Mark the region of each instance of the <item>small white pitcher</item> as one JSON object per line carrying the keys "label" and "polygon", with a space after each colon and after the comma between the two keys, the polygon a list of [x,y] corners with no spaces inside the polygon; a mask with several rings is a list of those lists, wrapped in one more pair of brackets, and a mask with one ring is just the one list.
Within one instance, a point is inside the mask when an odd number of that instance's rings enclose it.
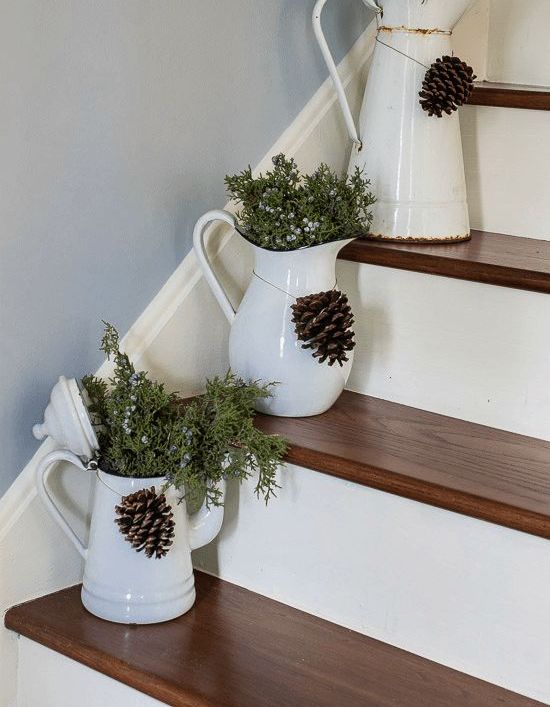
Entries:
{"label": "small white pitcher", "polygon": [[201,216],[194,229],[194,245],[196,254],[207,281],[231,326],[229,342],[229,359],[232,370],[246,380],[258,380],[264,383],[275,381],[279,384],[272,389],[273,397],[259,400],[256,407],[261,412],[278,416],[301,417],[320,414],[330,408],[340,395],[350,374],[353,358],[353,351],[348,352],[348,361],[342,365],[322,363],[312,356],[312,349],[302,349],[303,342],[297,339],[292,318],[292,306],[298,297],[333,289],[336,285],[335,265],[337,254],[351,240],[342,240],[291,251],[271,251],[252,245],[255,259],[253,278],[236,312],[209,262],[203,242],[204,231],[212,221],[223,221],[236,228],[235,216],[225,210],[213,210]]}
{"label": "small white pitcher", "polygon": [[[47,477],[54,464],[61,461],[69,462],[83,471],[88,470],[79,457],[67,450],[56,450],[46,456],[39,465],[36,476],[38,493],[51,515],[68,537],[85,561],[84,577],[81,596],[85,608],[98,617],[118,623],[131,624],[157,623],[175,618],[189,610],[195,602],[195,593],[191,551],[211,542],[220,531],[223,519],[223,507],[202,507],[194,516],[188,516],[185,503],[172,486],[165,491],[167,502],[171,505],[175,523],[175,535],[168,553],[162,558],[149,558],[142,552],[138,553],[124,537],[115,521],[117,517],[115,509],[123,496],[154,486],[157,492],[161,492],[165,482],[165,478],[139,478],[121,477],[98,471],[97,476],[88,548],[82,543],[55,503],[47,486]],[[222,490],[225,494],[225,481]]]}
{"label": "small white pitcher", "polygon": [[[170,620],[188,611],[194,605],[195,593],[191,551],[210,543],[220,531],[224,513],[223,506],[207,508],[205,503],[196,514],[188,516],[185,502],[171,485],[165,490],[166,499],[172,508],[175,531],[172,545],[164,557],[155,559],[135,550],[120,531],[116,521],[115,506],[119,505],[123,496],[154,486],[157,492],[162,492],[165,478],[136,478],[117,476],[93,469],[81,459],[92,456],[99,447],[91,424],[83,395],[74,379],[67,379],[62,376],[53,388],[44,423],[34,426],[33,431],[38,440],[49,436],[59,444],[69,444],[72,450],[58,449],[45,456],[39,465],[36,474],[37,491],[47,509],[85,561],[82,595],[83,604],[90,612],[103,619],[124,624],[146,624]],[[83,544],[55,503],[47,483],[49,473],[57,462],[69,462],[82,471],[97,474],[88,547]],[[223,501],[225,497],[225,481],[220,486]]]}

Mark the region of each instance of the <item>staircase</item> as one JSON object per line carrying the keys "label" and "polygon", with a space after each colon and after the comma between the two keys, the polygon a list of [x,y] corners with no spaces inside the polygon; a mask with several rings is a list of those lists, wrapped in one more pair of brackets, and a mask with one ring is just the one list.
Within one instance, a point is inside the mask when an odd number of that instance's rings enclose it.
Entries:
{"label": "staircase", "polygon": [[[21,635],[18,707],[98,704],[93,697],[120,689],[118,704],[244,705],[527,705],[550,701],[549,601],[550,567],[550,413],[548,343],[550,248],[544,204],[523,197],[528,173],[503,172],[496,186],[487,187],[494,163],[483,159],[483,144],[472,144],[495,122],[494,138],[519,119],[530,141],[548,152],[550,138],[539,130],[550,103],[549,90],[482,82],[462,114],[473,223],[478,227],[469,243],[433,246],[355,241],[342,250],[338,276],[358,315],[358,350],[349,389],[325,415],[298,420],[258,416],[257,424],[266,431],[284,434],[292,442],[278,500],[265,509],[251,497],[250,489],[229,488],[225,525],[219,540],[195,554],[195,565],[222,580],[197,572],[197,607],[177,621],[150,627],[127,627],[106,623],[84,612],[75,587],[12,608],[6,616],[6,626]],[[172,351],[190,345],[182,334],[189,314],[184,305],[140,363],[150,371],[178,371]],[[237,243],[232,243],[220,257],[236,296],[246,268]],[[212,331],[218,315],[204,290],[195,295],[210,308]],[[307,159],[316,160],[324,140],[321,134]],[[500,226],[510,208],[517,213],[509,228]],[[518,201],[511,205],[509,179],[513,180]],[[186,341],[181,347],[169,346],[177,336]],[[521,219],[533,227],[521,233]]]}
{"label": "staircase", "polygon": [[[419,707],[429,704],[450,707],[501,705],[521,707],[538,703],[373,640],[204,574],[196,573],[198,600],[192,612],[166,624],[130,628],[101,621],[87,613],[81,604],[79,588],[71,588],[10,610],[6,618],[7,627],[169,705],[232,705],[240,707],[254,707],[258,705],[299,705],[305,707],[341,705],[405,705]],[[33,684],[32,693],[41,696],[42,704],[70,704],[38,676],[39,686]]]}

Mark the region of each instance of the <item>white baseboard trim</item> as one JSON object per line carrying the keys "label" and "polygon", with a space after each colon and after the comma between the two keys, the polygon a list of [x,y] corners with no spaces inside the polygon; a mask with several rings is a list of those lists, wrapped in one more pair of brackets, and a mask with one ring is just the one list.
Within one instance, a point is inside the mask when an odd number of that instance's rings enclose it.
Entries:
{"label": "white baseboard trim", "polygon": [[7,536],[11,529],[27,509],[29,505],[36,495],[36,489],[34,481],[35,472],[40,459],[53,449],[54,445],[50,440],[46,440],[40,446],[30,461],[12,484],[4,495],[0,500],[0,543]]}

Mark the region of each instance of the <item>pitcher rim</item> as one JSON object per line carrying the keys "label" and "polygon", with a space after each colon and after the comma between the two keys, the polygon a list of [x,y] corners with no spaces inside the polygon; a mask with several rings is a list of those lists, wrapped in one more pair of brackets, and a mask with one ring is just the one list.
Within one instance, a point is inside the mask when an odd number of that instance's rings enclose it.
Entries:
{"label": "pitcher rim", "polygon": [[97,469],[97,473],[100,474],[117,479],[135,481],[142,481],[151,482],[155,480],[159,482],[163,482],[166,480],[166,476],[132,476],[124,475],[119,473],[108,471],[99,467]]}
{"label": "pitcher rim", "polygon": [[307,250],[322,246],[326,246],[346,241],[350,242],[361,237],[362,234],[353,237],[347,236],[327,241],[323,243],[318,243],[302,246],[298,248],[291,248],[286,250],[274,248],[270,248],[259,245],[250,239],[240,225],[236,223],[235,229],[244,240],[254,247],[260,250],[272,253],[280,253],[285,254]]}

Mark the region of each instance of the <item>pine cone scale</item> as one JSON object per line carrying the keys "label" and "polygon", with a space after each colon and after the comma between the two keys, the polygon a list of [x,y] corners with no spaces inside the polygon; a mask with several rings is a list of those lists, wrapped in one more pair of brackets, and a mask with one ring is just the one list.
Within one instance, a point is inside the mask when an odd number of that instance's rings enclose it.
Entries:
{"label": "pine cone scale", "polygon": [[114,520],[120,531],[137,552],[145,551],[146,556],[150,558],[154,556],[158,559],[165,556],[173,543],[172,539],[175,534],[175,524],[171,507],[166,500],[165,494],[157,494],[155,488],[151,487],[123,497],[120,504],[115,507],[115,512],[119,517]]}
{"label": "pine cone scale", "polygon": [[354,320],[346,295],[336,290],[326,291],[299,298],[292,307],[293,315],[292,319],[298,340],[303,342],[301,348],[315,350],[312,354],[321,364],[328,360],[329,367],[337,361],[341,367],[345,361],[349,360],[345,352],[353,349],[355,345],[354,333],[351,327]]}
{"label": "pine cone scale", "polygon": [[427,71],[419,94],[421,107],[431,116],[442,117],[443,113],[450,114],[466,103],[470,97],[473,90],[473,83],[476,77],[471,67],[457,57],[444,56],[436,60]]}

